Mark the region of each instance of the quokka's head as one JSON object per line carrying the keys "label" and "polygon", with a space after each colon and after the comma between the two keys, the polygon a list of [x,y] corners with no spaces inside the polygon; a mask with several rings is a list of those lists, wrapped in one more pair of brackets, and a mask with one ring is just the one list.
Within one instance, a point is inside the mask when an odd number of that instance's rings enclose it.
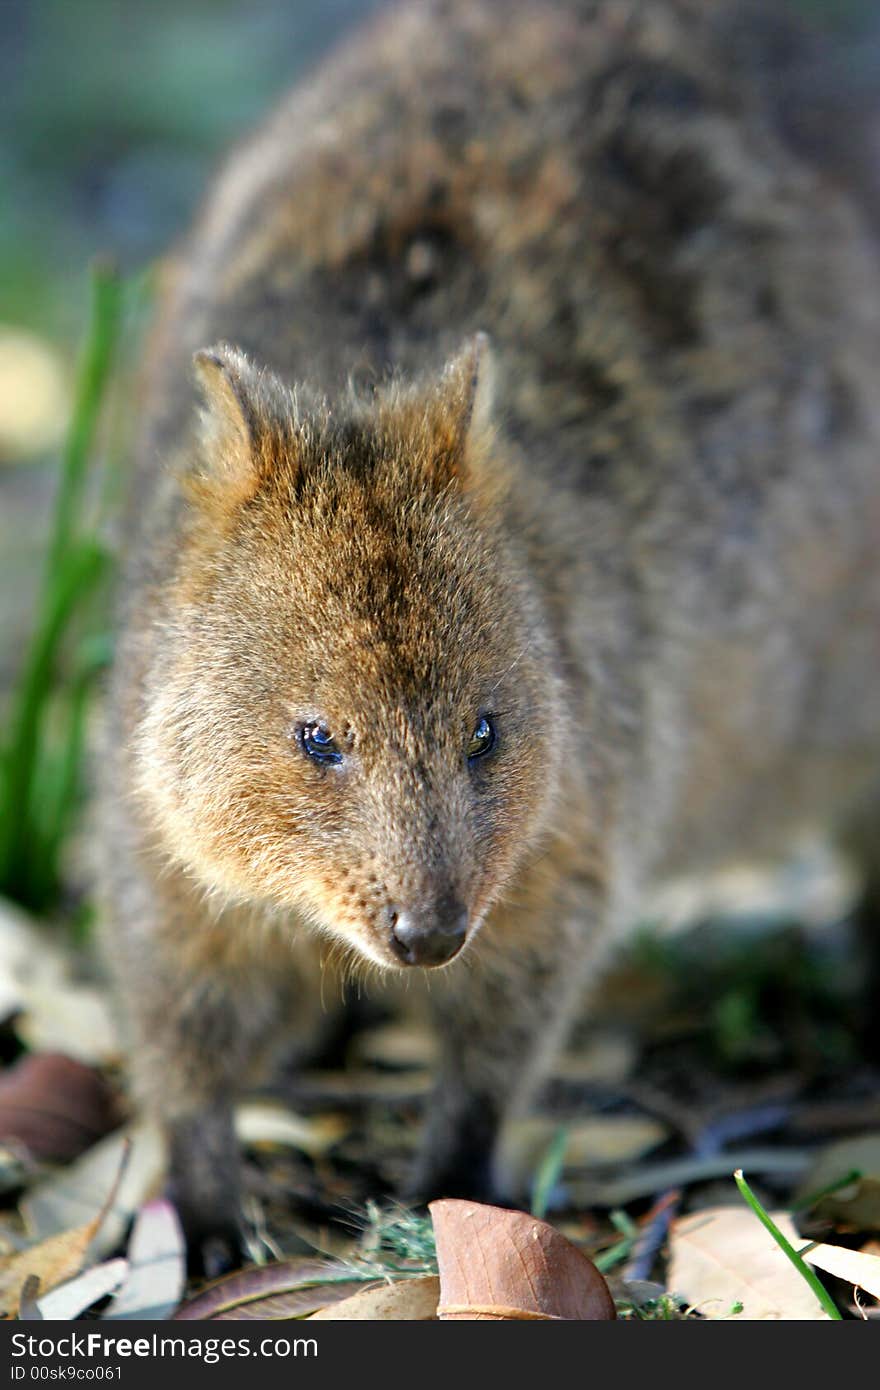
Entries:
{"label": "quokka's head", "polygon": [[478,336],[433,380],[381,388],[371,400],[306,406],[293,390],[231,348],[219,347],[196,357],[205,402],[198,455],[185,483],[188,522],[159,606],[162,614],[135,748],[141,792],[166,850],[221,897],[293,908],[376,964],[392,967],[445,965],[472,936],[542,835],[557,788],[565,743],[559,681],[548,625],[510,515],[491,420],[488,349]]}

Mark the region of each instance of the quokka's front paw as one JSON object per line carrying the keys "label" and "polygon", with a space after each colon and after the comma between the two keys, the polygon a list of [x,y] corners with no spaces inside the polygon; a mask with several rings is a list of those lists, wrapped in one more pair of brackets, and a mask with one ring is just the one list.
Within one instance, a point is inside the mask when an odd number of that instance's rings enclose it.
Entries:
{"label": "quokka's front paw", "polygon": [[191,1278],[214,1280],[239,1268],[249,1258],[243,1231],[238,1221],[218,1212],[212,1220],[203,1209],[197,1213],[176,1198],[172,1189],[167,1194],[178,1213],[185,1239],[187,1255],[187,1271]]}
{"label": "quokka's front paw", "polygon": [[241,1266],[247,1255],[241,1219],[241,1188],[240,1161],[230,1107],[216,1106],[177,1120],[169,1129],[169,1169],[166,1194],[178,1213],[186,1241],[189,1273],[195,1276],[214,1278]]}
{"label": "quokka's front paw", "polygon": [[171,1176],[165,1186],[165,1195],[175,1208],[183,1231],[186,1246],[188,1275],[194,1278],[215,1279],[240,1267],[246,1261],[248,1254],[239,1213],[238,1194],[215,1195],[215,1200],[207,1200],[204,1192],[193,1197],[190,1182]]}

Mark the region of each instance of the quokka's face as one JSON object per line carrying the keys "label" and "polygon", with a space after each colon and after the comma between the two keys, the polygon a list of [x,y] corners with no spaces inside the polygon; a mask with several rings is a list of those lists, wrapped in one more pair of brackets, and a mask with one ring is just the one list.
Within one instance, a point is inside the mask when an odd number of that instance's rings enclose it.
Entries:
{"label": "quokka's face", "polygon": [[408,445],[369,421],[320,441],[302,429],[296,466],[276,437],[270,476],[182,560],[171,607],[175,624],[155,682],[138,745],[143,790],[166,844],[205,884],[230,897],[291,907],[377,965],[441,967],[459,955],[540,835],[557,782],[563,739],[543,620],[499,528],[466,490],[425,470],[423,436]]}

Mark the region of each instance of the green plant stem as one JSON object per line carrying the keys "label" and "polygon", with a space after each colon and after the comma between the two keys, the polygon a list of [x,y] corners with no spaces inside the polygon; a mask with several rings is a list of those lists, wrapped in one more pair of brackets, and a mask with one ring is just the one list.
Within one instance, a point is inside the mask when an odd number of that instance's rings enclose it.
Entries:
{"label": "green plant stem", "polygon": [[[0,762],[0,891],[30,907],[46,908],[57,880],[58,831],[67,818],[51,810],[49,841],[41,833],[46,810],[36,805],[52,750],[46,748],[46,715],[50,700],[55,697],[59,651],[67,630],[106,572],[107,556],[95,539],[81,539],[80,525],[87,474],[103,400],[119,334],[123,288],[111,266],[101,262],[93,268],[89,327],[79,369],[73,413],[63,458],[35,626],[12,700],[10,717]],[[78,688],[60,692],[62,702],[73,701],[65,726],[75,746],[61,750],[61,766],[55,786],[73,788],[81,749],[85,705],[83,692]]]}
{"label": "green plant stem", "polygon": [[114,267],[105,261],[98,261],[93,265],[91,281],[90,327],[78,371],[73,414],[64,452],[47,562],[47,577],[49,582],[72,542],[72,522],[78,517],[103,397],[118,339],[121,315],[122,286]]}
{"label": "green plant stem", "polygon": [[106,570],[107,558],[102,548],[92,542],[81,546],[67,556],[50,595],[50,600],[36,631],[16,693],[10,727],[11,733],[6,760],[3,811],[0,817],[0,888],[11,897],[19,898],[29,878],[26,867],[32,822],[32,802],[35,770],[42,726],[50,690],[57,647],[74,609],[95,586]]}
{"label": "green plant stem", "polygon": [[827,1315],[834,1320],[843,1320],[834,1302],[812,1269],[790,1243],[776,1225],[751,1190],[743,1175],[742,1169],[737,1169],[734,1175],[737,1186],[743,1198],[799,1273],[808,1283]]}

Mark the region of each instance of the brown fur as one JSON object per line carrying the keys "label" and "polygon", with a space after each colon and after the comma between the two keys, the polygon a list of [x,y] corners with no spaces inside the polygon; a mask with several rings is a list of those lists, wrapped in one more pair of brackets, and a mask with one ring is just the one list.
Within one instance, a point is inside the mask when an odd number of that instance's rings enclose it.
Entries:
{"label": "brown fur", "polygon": [[[425,1195],[487,1189],[497,1126],[529,1094],[563,1035],[579,992],[660,878],[741,853],[772,854],[805,824],[877,823],[880,648],[880,401],[876,389],[880,268],[858,208],[776,132],[769,93],[736,60],[749,11],[706,1],[424,0],[399,8],[331,60],[229,164],[178,264],[155,341],[139,461],[106,770],[110,950],[135,1031],[133,1062],[142,1095],[169,1127],[177,1195],[194,1239],[234,1218],[237,1179],[229,1100],[292,1024],[307,1027],[320,1000],[319,957],[304,948],[310,925],[349,957],[392,969],[388,912],[465,904],[469,943],[431,988],[444,1054],[415,1187]],[[316,767],[296,744],[298,726],[319,718],[346,754],[341,767]],[[497,718],[498,749],[469,767],[463,749],[481,713]]]}

